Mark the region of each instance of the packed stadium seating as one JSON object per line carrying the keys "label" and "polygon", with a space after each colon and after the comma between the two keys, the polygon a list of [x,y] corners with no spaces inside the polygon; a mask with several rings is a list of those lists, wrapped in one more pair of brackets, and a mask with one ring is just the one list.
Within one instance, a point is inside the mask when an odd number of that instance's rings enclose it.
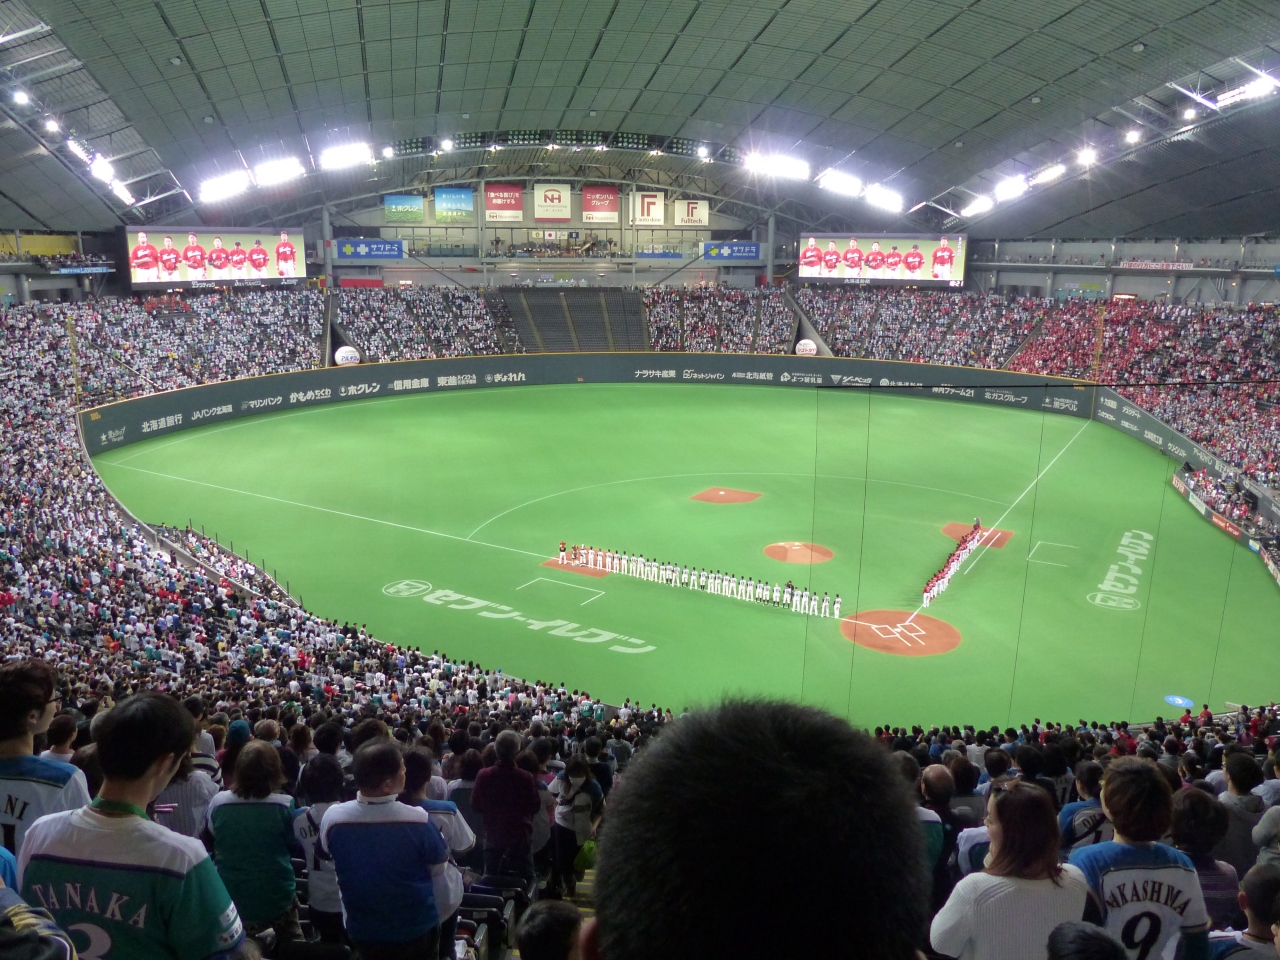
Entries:
{"label": "packed stadium seating", "polygon": [[791,346],[796,320],[781,289],[748,289],[710,284],[700,284],[689,288],[652,287],[645,291],[645,306],[649,314],[650,344],[653,350],[682,350],[690,352],[785,353]]}

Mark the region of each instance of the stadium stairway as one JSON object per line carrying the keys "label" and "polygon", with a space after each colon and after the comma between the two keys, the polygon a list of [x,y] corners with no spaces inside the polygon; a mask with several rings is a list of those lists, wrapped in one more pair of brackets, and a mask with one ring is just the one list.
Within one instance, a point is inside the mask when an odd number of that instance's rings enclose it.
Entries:
{"label": "stadium stairway", "polygon": [[646,351],[650,349],[641,296],[637,291],[612,289],[499,288],[485,294],[491,312],[512,322],[521,342],[528,352],[573,352]]}
{"label": "stadium stairway", "polygon": [[646,351],[650,349],[650,340],[644,316],[643,299],[637,291],[606,288],[600,294],[604,310],[614,339],[615,349],[626,351]]}

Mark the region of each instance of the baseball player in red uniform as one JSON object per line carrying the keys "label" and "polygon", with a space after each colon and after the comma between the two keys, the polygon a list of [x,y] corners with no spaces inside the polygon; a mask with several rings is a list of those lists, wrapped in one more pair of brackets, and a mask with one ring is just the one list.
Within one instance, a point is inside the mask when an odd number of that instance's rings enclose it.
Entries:
{"label": "baseball player in red uniform", "polygon": [[270,257],[267,250],[258,238],[248,252],[250,268],[250,277],[254,279],[265,279],[267,275],[267,267]]}
{"label": "baseball player in red uniform", "polygon": [[878,241],[873,241],[870,250],[864,258],[865,275],[870,278],[880,278],[884,267],[885,255],[880,249],[880,245]]}
{"label": "baseball player in red uniform", "polygon": [[239,241],[234,241],[234,247],[228,252],[232,279],[247,279],[248,252],[244,249]]}
{"label": "baseball player in red uniform", "polygon": [[863,263],[863,254],[858,245],[857,238],[850,238],[848,246],[842,255],[844,267],[844,277],[860,277]]}
{"label": "baseball player in red uniform", "polygon": [[191,232],[188,236],[188,244],[182,249],[182,260],[187,270],[187,280],[192,281],[203,281],[205,277],[207,255],[205,249],[198,243],[198,236]]}
{"label": "baseball player in red uniform", "polygon": [[210,269],[210,280],[225,280],[230,279],[229,267],[230,263],[230,253],[224,246],[220,237],[214,236],[213,245],[208,254],[208,262]]}
{"label": "baseball player in red uniform", "polygon": [[816,238],[810,237],[806,246],[801,252],[799,260],[800,276],[817,276],[822,265],[823,260],[822,251],[818,248]]}
{"label": "baseball player in red uniform", "polygon": [[829,241],[827,250],[822,253],[822,276],[835,277],[841,261],[841,255],[837,249],[835,241]]}
{"label": "baseball player in red uniform", "polygon": [[884,276],[888,279],[899,279],[901,275],[901,269],[903,258],[896,245],[893,245],[890,251],[885,255],[884,270]]}
{"label": "baseball player in red uniform", "polygon": [[180,259],[179,251],[174,247],[172,236],[165,236],[163,240],[163,246],[159,253],[159,279],[163,282],[175,282],[179,280],[178,270]]}
{"label": "baseball player in red uniform", "polygon": [[939,246],[932,253],[932,275],[934,279],[950,281],[954,263],[955,251],[950,247],[946,237],[942,237],[939,242]]}
{"label": "baseball player in red uniform", "polygon": [[280,234],[280,242],[276,245],[275,253],[278,277],[296,277],[296,249],[289,241],[287,232],[283,231]]}
{"label": "baseball player in red uniform", "polygon": [[923,254],[920,252],[918,244],[913,244],[910,250],[903,255],[903,265],[907,279],[920,279],[920,272],[922,268],[924,260]]}
{"label": "baseball player in red uniform", "polygon": [[146,232],[139,232],[137,244],[130,251],[130,265],[133,282],[157,282],[159,278],[159,250],[149,243]]}

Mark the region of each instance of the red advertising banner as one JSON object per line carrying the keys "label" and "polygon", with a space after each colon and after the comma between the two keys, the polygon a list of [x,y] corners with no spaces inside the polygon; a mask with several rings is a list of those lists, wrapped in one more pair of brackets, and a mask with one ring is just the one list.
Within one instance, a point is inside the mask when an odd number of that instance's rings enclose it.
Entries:
{"label": "red advertising banner", "polygon": [[485,222],[523,222],[523,186],[519,184],[502,184],[486,183],[484,190]]}
{"label": "red advertising banner", "polygon": [[584,186],[582,190],[582,219],[584,223],[618,223],[620,207],[619,202],[619,189],[615,186]]}
{"label": "red advertising banner", "polygon": [[1229,520],[1214,511],[1210,518],[1213,524],[1225,532],[1238,539],[1242,536],[1242,532],[1240,528]]}

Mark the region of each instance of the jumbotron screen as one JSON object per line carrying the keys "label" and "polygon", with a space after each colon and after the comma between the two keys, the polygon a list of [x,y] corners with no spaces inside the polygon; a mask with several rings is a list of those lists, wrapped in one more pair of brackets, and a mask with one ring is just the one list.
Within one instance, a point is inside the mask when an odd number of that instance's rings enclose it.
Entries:
{"label": "jumbotron screen", "polygon": [[800,279],[857,284],[963,287],[967,237],[963,234],[931,235],[907,235],[847,234],[801,234],[798,275]]}
{"label": "jumbotron screen", "polygon": [[251,232],[172,227],[128,231],[130,277],[133,287],[141,289],[162,289],[237,286],[287,286],[303,283],[306,273],[302,227]]}

